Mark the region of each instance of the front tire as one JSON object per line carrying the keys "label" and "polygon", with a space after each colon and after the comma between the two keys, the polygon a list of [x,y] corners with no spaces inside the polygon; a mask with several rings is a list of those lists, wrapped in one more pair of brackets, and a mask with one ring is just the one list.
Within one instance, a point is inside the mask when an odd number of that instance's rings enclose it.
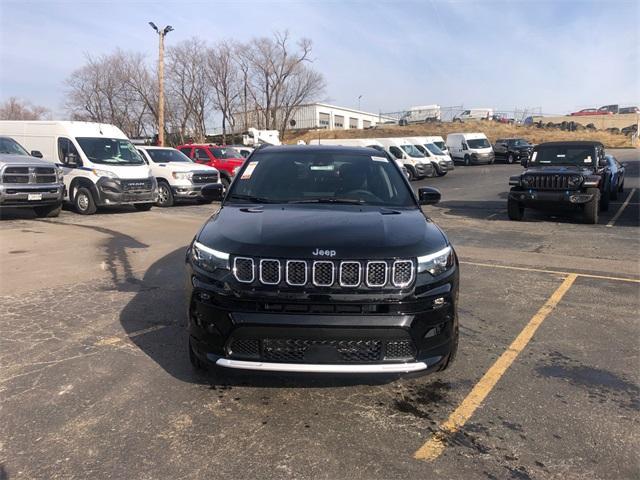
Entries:
{"label": "front tire", "polygon": [[174,197],[170,186],[166,181],[161,181],[158,185],[158,199],[156,203],[159,207],[169,207],[174,205]]}
{"label": "front tire", "polygon": [[220,180],[223,186],[223,196],[226,195],[227,192],[229,188],[231,182],[228,178],[224,177],[221,177]]}
{"label": "front tire", "polygon": [[585,192],[588,194],[592,194],[593,196],[592,200],[585,204],[584,209],[584,218],[586,223],[591,224],[598,224],[598,217],[600,198],[600,193],[599,189],[595,188],[590,188]]}
{"label": "front tire", "polygon": [[193,369],[200,372],[206,372],[208,369],[206,364],[197,357],[193,349],[192,345],[191,340],[189,340],[188,347],[189,360],[191,364]]}
{"label": "front tire", "polygon": [[153,204],[154,203],[141,203],[137,204],[134,204],[134,208],[139,211],[148,211],[152,208]]}
{"label": "front tire", "polygon": [[82,215],[90,215],[95,213],[97,209],[93,196],[91,192],[87,187],[81,187],[76,190],[73,203],[75,208],[76,212]]}
{"label": "front tire", "polygon": [[34,207],[34,212],[38,218],[51,218],[58,217],[60,213],[62,208],[62,204],[55,205],[50,205]]}
{"label": "front tire", "polygon": [[507,157],[507,163],[509,164],[513,164],[515,160],[514,155],[511,153],[509,153]]}
{"label": "front tire", "polygon": [[508,202],[508,216],[510,220],[517,221],[521,221],[524,216],[524,212],[525,208],[521,203],[509,197]]}
{"label": "front tire", "polygon": [[465,155],[464,160],[464,165],[466,166],[470,166],[471,163],[469,155]]}
{"label": "front tire", "polygon": [[611,194],[611,190],[610,182],[609,184],[605,184],[605,188],[604,192],[601,197],[600,204],[600,210],[603,211],[608,211]]}

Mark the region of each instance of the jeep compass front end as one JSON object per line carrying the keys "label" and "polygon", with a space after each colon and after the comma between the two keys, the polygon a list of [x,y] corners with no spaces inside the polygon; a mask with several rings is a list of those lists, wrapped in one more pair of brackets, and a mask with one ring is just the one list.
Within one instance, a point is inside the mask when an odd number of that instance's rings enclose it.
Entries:
{"label": "jeep compass front end", "polygon": [[438,202],[439,194],[435,189],[421,188],[417,199],[397,164],[376,150],[369,148],[285,146],[260,148],[243,165],[217,213],[201,228],[187,251],[187,274],[189,353],[194,367],[215,366],[239,369],[290,372],[351,373],[398,373],[434,371],[446,368],[455,356],[458,339],[457,303],[458,289],[458,264],[456,254],[443,232],[422,213],[419,205]]}

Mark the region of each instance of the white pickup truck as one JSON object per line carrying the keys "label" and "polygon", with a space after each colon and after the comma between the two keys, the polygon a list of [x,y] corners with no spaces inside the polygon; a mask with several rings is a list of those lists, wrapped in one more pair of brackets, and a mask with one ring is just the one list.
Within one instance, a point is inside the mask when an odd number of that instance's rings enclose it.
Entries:
{"label": "white pickup truck", "polygon": [[165,147],[139,146],[137,148],[150,168],[152,175],[156,178],[158,185],[158,196],[157,205],[161,207],[170,207],[179,199],[195,199],[200,203],[212,203],[201,195],[201,190],[204,185],[220,182],[220,177],[217,169],[206,165],[197,164],[177,149]]}

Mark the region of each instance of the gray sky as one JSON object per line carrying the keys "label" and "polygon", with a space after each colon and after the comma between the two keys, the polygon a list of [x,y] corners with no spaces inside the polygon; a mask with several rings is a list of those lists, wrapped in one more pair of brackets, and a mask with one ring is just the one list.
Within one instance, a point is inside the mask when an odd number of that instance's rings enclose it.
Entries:
{"label": "gray sky", "polygon": [[513,110],[517,107],[541,107],[544,113],[558,113],[611,103],[639,104],[639,47],[640,1],[542,1],[538,0],[490,1],[306,1],[274,2],[260,1],[208,2],[122,1],[58,1],[0,0],[0,100],[14,95],[51,108],[57,118],[63,118],[64,79],[83,64],[85,52],[95,56],[119,48],[146,53],[151,63],[157,56],[157,36],[146,23],[152,21],[159,25],[171,24],[176,30],[167,36],[168,45],[195,35],[213,43],[222,39],[245,40],[287,28],[295,39],[304,35],[314,41],[314,66],[325,75],[328,86],[325,101],[345,106],[357,106],[357,97],[362,94],[362,110],[390,112],[421,104],[459,105]]}

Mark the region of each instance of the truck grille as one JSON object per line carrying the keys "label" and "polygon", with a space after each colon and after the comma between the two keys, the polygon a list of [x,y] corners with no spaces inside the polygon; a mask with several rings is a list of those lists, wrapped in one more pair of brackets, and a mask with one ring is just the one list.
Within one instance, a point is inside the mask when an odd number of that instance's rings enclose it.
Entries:
{"label": "truck grille", "polygon": [[574,189],[575,187],[569,185],[569,175],[524,175],[524,185],[528,188],[540,190],[559,190]]}
{"label": "truck grille", "polygon": [[[411,340],[353,339],[292,338],[237,338],[231,341],[227,351],[231,357],[239,359],[252,359],[280,363],[364,363],[379,362],[383,360],[401,360],[405,361],[415,359],[415,349]],[[326,354],[324,358],[316,356],[309,358],[309,354],[322,348]]]}
{"label": "truck grille", "polygon": [[147,191],[152,189],[153,184],[151,179],[122,179],[120,182],[123,191]]}
{"label": "truck grille", "polygon": [[56,183],[57,179],[54,167],[33,167],[9,166],[4,169],[2,177],[2,183],[13,184],[45,184]]}
{"label": "truck grille", "polygon": [[325,260],[319,261],[267,259],[255,259],[248,257],[234,257],[233,262],[233,273],[237,281],[244,283],[252,283],[257,282],[264,285],[279,285],[284,284],[295,287],[301,287],[312,286],[324,288],[340,287],[345,288],[386,288],[390,287],[401,288],[409,287],[413,283],[415,276],[415,263],[411,260],[387,260],[365,261],[358,260],[338,261]]}
{"label": "truck grille", "polygon": [[196,184],[201,184],[218,183],[218,173],[199,173],[194,173],[192,178],[192,182]]}

